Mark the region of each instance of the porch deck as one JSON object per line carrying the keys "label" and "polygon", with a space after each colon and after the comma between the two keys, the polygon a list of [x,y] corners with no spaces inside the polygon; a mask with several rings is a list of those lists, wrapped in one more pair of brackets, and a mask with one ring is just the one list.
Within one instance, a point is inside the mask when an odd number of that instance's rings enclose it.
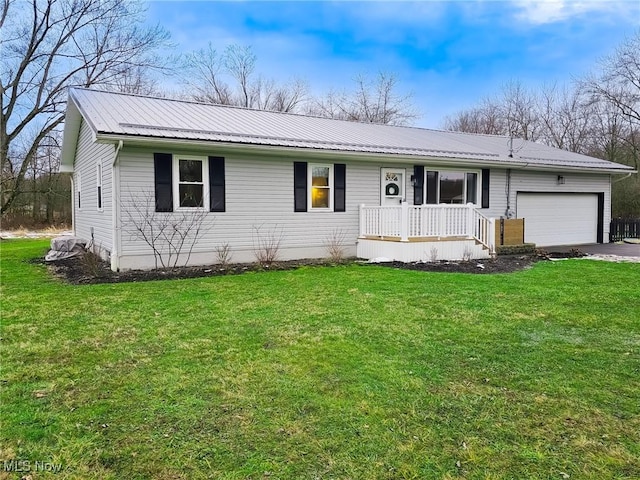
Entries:
{"label": "porch deck", "polygon": [[359,237],[362,239],[384,241],[391,242],[432,242],[455,241],[462,241],[469,240],[469,238],[464,236],[454,237],[456,236],[443,238],[441,237],[410,237],[406,240],[402,240],[400,236],[385,236],[381,237],[377,236],[368,236],[364,237]]}
{"label": "porch deck", "polygon": [[487,258],[495,255],[495,220],[486,217],[479,212],[473,204],[461,205],[410,205],[405,202],[397,206],[360,206],[360,232],[357,248],[357,255],[361,258],[371,259],[383,257],[388,259],[407,262],[432,260],[454,260]]}

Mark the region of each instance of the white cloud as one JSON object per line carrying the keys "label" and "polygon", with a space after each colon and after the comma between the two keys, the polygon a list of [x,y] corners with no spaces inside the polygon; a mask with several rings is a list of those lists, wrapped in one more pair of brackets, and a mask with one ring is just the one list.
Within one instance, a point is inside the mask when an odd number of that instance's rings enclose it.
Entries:
{"label": "white cloud", "polygon": [[516,17],[519,20],[538,25],[560,22],[575,17],[582,16],[586,14],[594,14],[610,12],[615,12],[619,13],[632,7],[636,0],[628,1],[623,0],[613,1],[594,0],[588,1],[562,0],[516,0],[515,5],[517,10]]}

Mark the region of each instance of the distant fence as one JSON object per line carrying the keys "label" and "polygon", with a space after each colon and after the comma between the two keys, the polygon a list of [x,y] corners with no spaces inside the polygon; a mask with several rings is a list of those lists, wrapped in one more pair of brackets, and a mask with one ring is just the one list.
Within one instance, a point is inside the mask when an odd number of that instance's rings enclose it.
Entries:
{"label": "distant fence", "polygon": [[612,219],[610,226],[610,242],[620,241],[626,238],[640,238],[640,219]]}

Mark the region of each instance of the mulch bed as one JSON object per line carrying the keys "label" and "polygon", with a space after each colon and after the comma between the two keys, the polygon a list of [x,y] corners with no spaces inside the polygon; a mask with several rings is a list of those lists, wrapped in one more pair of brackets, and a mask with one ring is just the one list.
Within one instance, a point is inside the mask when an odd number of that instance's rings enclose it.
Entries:
{"label": "mulch bed", "polygon": [[71,284],[88,284],[134,282],[176,279],[183,279],[241,274],[249,272],[291,270],[304,266],[335,265],[322,259],[316,260],[310,259],[304,260],[275,262],[268,266],[263,267],[257,264],[231,264],[224,266],[217,265],[185,267],[151,270],[130,270],[119,272],[112,271],[109,263],[104,261],[96,262],[92,261],[88,264],[79,256],[48,263],[38,258],[35,263],[46,263],[50,272],[55,276]]}
{"label": "mulch bed", "polygon": [[[107,262],[83,259],[80,255],[72,258],[46,263],[50,272],[55,276],[71,284],[87,284],[133,282],[173,279],[181,279],[241,274],[249,272],[293,270],[305,266],[335,266],[336,264],[324,259],[312,259],[276,262],[267,267],[256,264],[232,264],[225,266],[216,265],[156,270],[132,270],[121,272],[113,272]],[[572,252],[552,254],[541,251],[528,255],[502,256],[492,259],[460,261],[415,262],[409,263],[397,262],[367,263],[349,259],[341,263],[345,264],[356,263],[363,266],[375,265],[401,269],[435,272],[484,274],[509,273],[528,268],[536,262],[553,258],[572,258],[584,256],[582,252],[573,249]],[[45,263],[43,259],[35,259],[33,263]]]}

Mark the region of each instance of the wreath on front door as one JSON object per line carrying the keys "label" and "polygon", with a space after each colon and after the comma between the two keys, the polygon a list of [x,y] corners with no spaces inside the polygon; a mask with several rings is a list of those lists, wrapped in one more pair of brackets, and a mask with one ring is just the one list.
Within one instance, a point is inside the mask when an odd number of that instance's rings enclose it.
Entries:
{"label": "wreath on front door", "polygon": [[385,189],[385,195],[388,196],[398,196],[400,192],[399,186],[397,184],[393,183],[388,183]]}

